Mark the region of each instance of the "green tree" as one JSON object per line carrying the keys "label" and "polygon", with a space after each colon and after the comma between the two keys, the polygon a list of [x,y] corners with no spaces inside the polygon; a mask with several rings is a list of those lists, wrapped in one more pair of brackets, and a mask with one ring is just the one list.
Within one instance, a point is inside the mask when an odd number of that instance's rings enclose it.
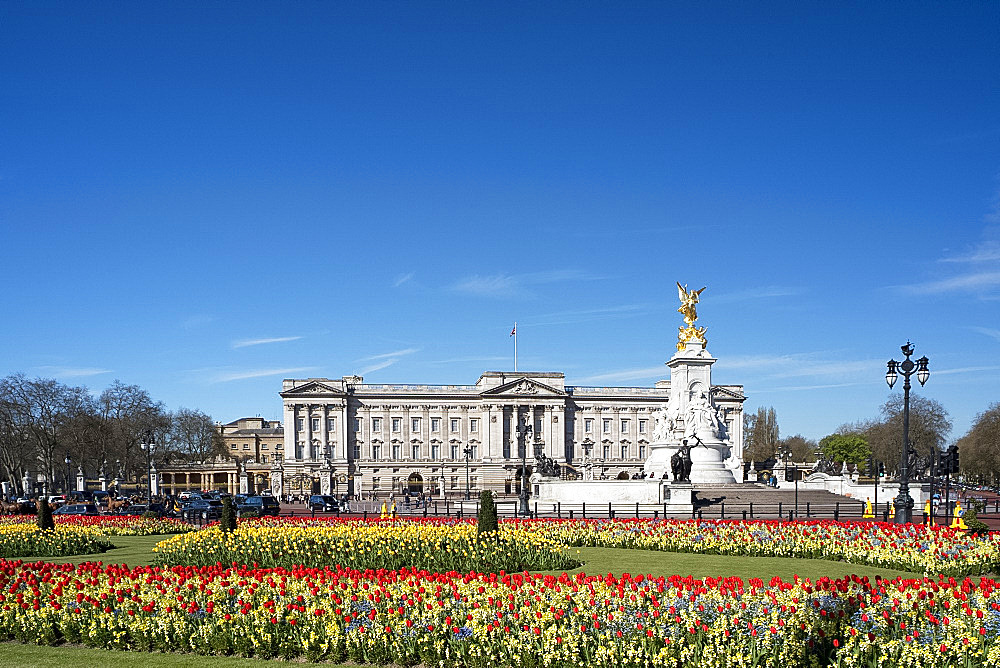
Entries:
{"label": "green tree", "polygon": [[480,494],[479,510],[477,520],[477,536],[484,537],[484,533],[494,537],[498,529],[498,520],[496,507],[491,492],[487,490],[483,490]]}
{"label": "green tree", "polygon": [[43,496],[38,498],[37,507],[37,524],[40,529],[45,530],[54,530],[54,522],[51,509],[46,498]]}
{"label": "green tree", "polygon": [[872,452],[865,435],[858,433],[841,434],[837,433],[824,437],[820,442],[820,448],[825,456],[836,462],[846,462],[861,465],[871,456]]}
{"label": "green tree", "polygon": [[222,532],[227,533],[237,530],[237,521],[236,514],[231,497],[225,497],[222,501],[222,509],[219,527]]}
{"label": "green tree", "polygon": [[757,462],[766,460],[774,456],[779,443],[779,429],[775,411],[773,407],[758,407],[756,414],[744,414],[744,436],[745,442],[743,456],[743,460]]}

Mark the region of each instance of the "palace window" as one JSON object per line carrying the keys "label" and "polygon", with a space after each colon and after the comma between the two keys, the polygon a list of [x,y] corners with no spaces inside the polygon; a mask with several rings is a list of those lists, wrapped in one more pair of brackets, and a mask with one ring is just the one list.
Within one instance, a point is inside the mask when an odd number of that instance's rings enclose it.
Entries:
{"label": "palace window", "polygon": [[451,479],[451,488],[454,489],[458,488],[458,476],[452,476]]}
{"label": "palace window", "polygon": [[353,457],[354,460],[359,460],[361,457],[361,446],[356,444],[352,447]]}
{"label": "palace window", "polygon": [[277,443],[274,446],[276,450],[284,448],[283,447],[283,443],[279,443],[281,442]]}
{"label": "palace window", "polygon": [[640,444],[639,449],[639,458],[643,460],[645,460],[646,454],[646,447]]}
{"label": "palace window", "polygon": [[469,429],[471,433],[478,433],[478,428],[479,420],[475,418],[470,419],[470,424]]}
{"label": "palace window", "polygon": [[450,421],[450,428],[452,433],[456,433],[459,432],[460,426],[460,420],[456,418],[452,418]]}
{"label": "palace window", "polygon": [[431,444],[431,459],[435,460],[439,459],[440,453],[440,446],[436,444]]}
{"label": "palace window", "polygon": [[376,460],[380,459],[381,455],[381,445],[372,445],[372,459]]}
{"label": "palace window", "polygon": [[606,459],[610,459],[610,446],[606,445],[604,446],[603,447],[603,459],[608,460]]}
{"label": "palace window", "polygon": [[269,444],[265,443],[262,443],[261,448],[263,450],[268,450],[269,448]]}
{"label": "palace window", "polygon": [[416,433],[420,433],[421,423],[420,418],[411,418],[411,432]]}
{"label": "palace window", "polygon": [[475,446],[470,446],[470,458],[474,460],[477,459],[477,447]]}
{"label": "palace window", "polygon": [[381,433],[381,418],[372,418],[372,431],[376,433]]}
{"label": "palace window", "polygon": [[629,420],[625,419],[620,420],[621,433],[625,434],[629,433]]}
{"label": "palace window", "polygon": [[296,421],[296,430],[299,431],[303,431],[304,429],[304,418],[297,418]]}
{"label": "palace window", "polygon": [[391,418],[391,424],[392,432],[397,433],[401,431],[401,418]]}
{"label": "palace window", "polygon": [[638,428],[640,433],[646,433],[647,429],[647,420],[641,418],[638,422]]}
{"label": "palace window", "polygon": [[591,418],[586,418],[584,421],[584,425],[585,433],[593,433],[593,426],[594,420]]}
{"label": "palace window", "polygon": [[392,446],[392,460],[396,460],[400,459],[400,447],[397,443]]}
{"label": "palace window", "polygon": [[314,432],[318,432],[319,430],[320,421],[318,417],[315,417],[311,418],[311,430]]}
{"label": "palace window", "polygon": [[268,463],[268,455],[264,454],[266,455],[262,455],[262,463]]}
{"label": "palace window", "polygon": [[431,432],[440,432],[440,428],[441,418],[431,418]]}
{"label": "palace window", "polygon": [[621,459],[624,460],[628,458],[628,447],[627,445],[623,445],[622,447],[621,445]]}
{"label": "palace window", "polygon": [[416,444],[415,444],[413,445],[412,446],[412,459],[416,460],[420,458],[420,446]]}
{"label": "palace window", "polygon": [[375,477],[372,479],[373,489],[378,490],[380,487],[380,479],[379,477]]}
{"label": "palace window", "polygon": [[238,444],[234,443],[231,444],[231,449],[233,450],[237,450],[238,448]]}
{"label": "palace window", "polygon": [[612,419],[603,419],[602,423],[603,433],[611,433],[612,423]]}
{"label": "palace window", "polygon": [[248,443],[244,443],[243,446],[243,450],[245,450],[245,451],[250,449],[250,445]]}
{"label": "palace window", "polygon": [[361,433],[363,429],[362,424],[362,420],[359,416],[354,419],[354,429],[356,433]]}
{"label": "palace window", "polygon": [[471,476],[470,479],[470,486],[473,490],[478,488],[478,477],[476,476]]}
{"label": "palace window", "polygon": [[327,420],[327,431],[336,431],[336,417],[328,417]]}
{"label": "palace window", "polygon": [[452,445],[451,448],[451,459],[454,460],[458,460],[459,458],[459,449],[458,445]]}

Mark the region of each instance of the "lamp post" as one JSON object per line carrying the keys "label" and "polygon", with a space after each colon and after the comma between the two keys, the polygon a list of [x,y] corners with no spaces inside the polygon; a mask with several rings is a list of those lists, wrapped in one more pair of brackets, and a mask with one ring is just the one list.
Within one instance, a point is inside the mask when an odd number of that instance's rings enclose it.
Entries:
{"label": "lamp post", "polygon": [[532,425],[524,423],[523,416],[519,416],[516,432],[519,446],[522,456],[521,479],[521,488],[519,496],[520,503],[519,510],[519,514],[523,516],[530,515],[528,504],[528,479],[526,471],[526,457],[527,447],[526,440],[532,435]]}
{"label": "lamp post", "polygon": [[154,441],[152,431],[147,430],[143,435],[140,446],[146,454],[147,460],[147,504],[151,504],[152,462],[152,454],[154,446]]}
{"label": "lamp post", "polygon": [[908,465],[909,443],[908,433],[909,423],[909,392],[911,388],[910,377],[915,372],[922,387],[929,378],[928,358],[925,356],[913,362],[910,358],[914,352],[913,346],[909,341],[900,348],[905,356],[904,361],[898,362],[892,359],[887,362],[886,382],[892,388],[897,379],[897,373],[902,374],[904,379],[904,402],[902,447],[900,471],[899,492],[893,503],[895,510],[895,523],[908,523],[912,522],[913,501],[909,494],[909,476]]}
{"label": "lamp post", "polygon": [[67,502],[69,502],[70,488],[70,481],[71,471],[70,467],[71,463],[71,459],[67,453],[64,461],[66,465],[66,488]]}
{"label": "lamp post", "polygon": [[470,483],[469,470],[470,460],[472,453],[472,449],[470,446],[466,446],[463,451],[465,457],[466,471],[466,487],[465,500],[471,500],[470,491]]}

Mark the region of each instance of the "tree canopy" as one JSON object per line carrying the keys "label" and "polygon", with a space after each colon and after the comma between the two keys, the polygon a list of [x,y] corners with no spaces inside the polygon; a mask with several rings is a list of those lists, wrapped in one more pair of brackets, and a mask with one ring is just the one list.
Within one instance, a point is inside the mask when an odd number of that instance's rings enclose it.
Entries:
{"label": "tree canopy", "polygon": [[872,454],[866,435],[859,433],[836,433],[824,437],[820,442],[820,448],[825,456],[836,462],[844,462],[856,464],[863,464]]}

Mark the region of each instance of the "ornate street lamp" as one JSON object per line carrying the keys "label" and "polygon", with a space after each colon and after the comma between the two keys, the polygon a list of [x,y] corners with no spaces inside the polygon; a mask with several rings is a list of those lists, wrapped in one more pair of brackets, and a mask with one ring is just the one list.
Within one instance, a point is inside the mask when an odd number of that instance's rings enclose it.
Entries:
{"label": "ornate street lamp", "polygon": [[526,470],[526,456],[527,448],[526,439],[530,438],[533,430],[532,425],[524,423],[524,416],[519,416],[516,432],[519,446],[522,455],[521,482],[519,514],[525,516],[530,515],[528,504],[529,493],[528,488],[528,478]]}
{"label": "ornate street lamp", "polygon": [[904,379],[904,405],[902,447],[900,471],[899,492],[893,503],[895,510],[895,523],[912,523],[913,500],[909,493],[909,476],[908,465],[909,443],[908,433],[909,421],[909,392],[911,388],[910,378],[915,372],[922,387],[929,378],[928,358],[925,356],[913,362],[910,358],[914,352],[913,346],[909,341],[900,348],[905,356],[903,363],[890,359],[887,364],[886,381],[891,389],[897,379],[897,374],[902,374]]}
{"label": "ornate street lamp", "polygon": [[71,459],[67,453],[64,461],[66,465],[66,487],[67,503],[69,502],[70,488],[70,481],[71,471],[70,467],[71,463]]}
{"label": "ornate street lamp", "polygon": [[469,470],[470,460],[472,453],[472,449],[470,446],[466,446],[463,451],[465,457],[466,469],[466,487],[465,500],[471,500],[470,491],[470,483]]}

